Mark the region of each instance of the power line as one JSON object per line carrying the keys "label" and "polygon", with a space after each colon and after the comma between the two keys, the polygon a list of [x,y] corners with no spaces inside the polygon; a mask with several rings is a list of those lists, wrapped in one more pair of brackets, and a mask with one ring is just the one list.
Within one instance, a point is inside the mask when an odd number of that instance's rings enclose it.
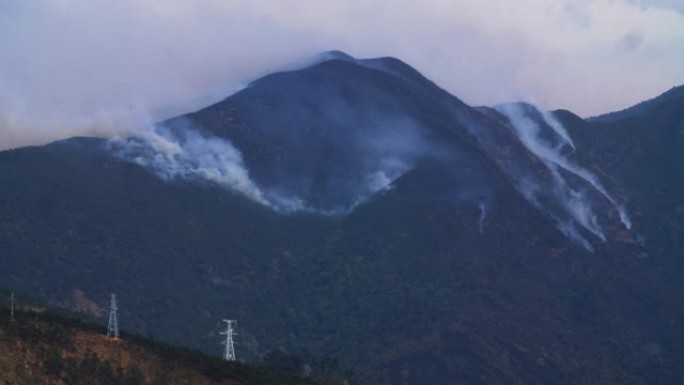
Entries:
{"label": "power line", "polygon": [[221,344],[225,344],[224,355],[224,360],[231,361],[235,361],[236,359],[234,348],[233,338],[234,334],[233,323],[237,322],[234,320],[225,320],[224,318],[223,322],[226,322],[227,326],[225,332],[220,332],[221,335],[226,335],[226,339]]}
{"label": "power line", "polygon": [[112,293],[111,296],[110,310],[109,321],[108,325],[107,338],[111,338],[118,339],[119,337],[119,331],[117,313],[116,295]]}

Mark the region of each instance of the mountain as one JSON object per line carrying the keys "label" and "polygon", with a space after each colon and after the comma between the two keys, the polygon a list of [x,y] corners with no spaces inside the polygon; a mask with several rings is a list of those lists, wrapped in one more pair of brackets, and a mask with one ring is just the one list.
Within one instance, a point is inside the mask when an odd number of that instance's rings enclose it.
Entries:
{"label": "mountain", "polygon": [[567,111],[547,112],[524,102],[473,109],[395,58],[359,60],[335,51],[307,68],[268,75],[219,103],[119,139],[78,138],[0,153],[0,244],[2,248],[0,283],[102,318],[110,291],[120,296],[121,324],[133,331],[216,354],[220,352],[218,332],[221,318],[238,319],[238,357],[258,362],[265,354],[282,350],[308,364],[325,362],[342,373],[352,367],[363,384],[538,384],[559,383],[669,384],[681,378],[684,309],[677,295],[682,291],[681,263],[684,216],[681,165],[684,99],[672,97],[627,119],[586,121]]}
{"label": "mountain", "polygon": [[653,99],[641,102],[633,106],[623,110],[605,114],[587,119],[592,122],[613,122],[629,118],[635,118],[642,117],[654,111],[655,109],[666,108],[668,104],[676,103],[684,97],[684,85],[675,87]]}
{"label": "mountain", "polygon": [[42,308],[40,312],[22,310],[15,313],[14,322],[10,322],[9,309],[0,310],[0,380],[5,384],[154,384],[245,384],[310,385],[321,384],[316,381],[233,362],[226,362],[214,357],[205,356],[198,352],[174,347],[136,336],[126,336],[122,339],[108,339],[97,325],[47,312]]}

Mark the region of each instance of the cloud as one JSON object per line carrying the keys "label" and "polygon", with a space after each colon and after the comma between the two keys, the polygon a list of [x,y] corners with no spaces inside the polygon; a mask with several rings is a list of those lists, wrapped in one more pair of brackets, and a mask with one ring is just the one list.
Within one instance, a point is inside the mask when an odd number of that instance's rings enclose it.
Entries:
{"label": "cloud", "polygon": [[644,40],[644,36],[638,32],[626,33],[618,42],[618,47],[623,50],[629,52],[633,51],[639,48],[643,44]]}
{"label": "cloud", "polygon": [[547,108],[569,108],[581,114],[590,115],[620,109],[684,82],[684,14],[679,1],[593,0],[528,0],[513,2],[506,0],[459,1],[449,0],[343,0],[339,1],[271,0],[196,1],[186,0],[45,0],[41,1],[5,0],[0,6],[0,148],[39,143],[71,135],[109,135],[147,125],[153,120],[188,111],[216,101],[265,73],[299,62],[327,49],[340,49],[361,57],[389,55],[401,58],[468,103],[489,105],[523,97],[538,100]]}
{"label": "cloud", "polygon": [[628,0],[633,4],[637,5],[643,9],[654,8],[661,8],[665,9],[674,10],[684,15],[684,2],[677,0]]}

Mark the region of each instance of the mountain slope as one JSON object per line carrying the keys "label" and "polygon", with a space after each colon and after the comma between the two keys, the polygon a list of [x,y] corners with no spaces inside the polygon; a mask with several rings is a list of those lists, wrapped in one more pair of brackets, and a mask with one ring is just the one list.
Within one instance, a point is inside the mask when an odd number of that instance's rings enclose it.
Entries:
{"label": "mountain slope", "polygon": [[[133,137],[109,140],[80,138],[0,153],[0,244],[3,248],[1,283],[101,316],[110,291],[119,294],[122,323],[137,331],[218,354],[218,324],[222,318],[237,318],[241,340],[237,355],[254,361],[278,347],[311,363],[322,357],[339,358],[340,365],[359,369],[366,383],[443,383],[528,384],[567,383],[666,384],[680,377],[682,332],[677,323],[684,313],[676,294],[680,287],[681,195],[668,195],[681,176],[674,166],[665,173],[647,173],[681,156],[681,117],[674,106],[660,116],[651,110],[623,134],[619,124],[584,121],[567,112],[548,113],[523,104],[472,109],[396,59],[357,60],[340,54],[304,70],[269,75],[216,105],[158,125]],[[662,206],[648,202],[655,194],[665,195]]]}
{"label": "mountain slope", "polygon": [[[586,122],[573,118],[567,113],[562,114],[562,119],[571,132],[588,149],[581,154],[587,161],[602,169],[602,173],[611,176],[611,182],[629,195],[635,214],[641,216],[637,222],[643,226],[639,231],[643,243],[648,244],[651,256],[673,255],[682,250],[682,233],[680,227],[683,218],[682,197],[684,193],[684,175],[679,167],[684,161],[682,150],[684,146],[684,94],[681,87],[673,89],[658,97],[648,101],[649,109],[618,121],[592,121]],[[640,111],[636,108],[629,111]]]}
{"label": "mountain slope", "polygon": [[176,348],[138,337],[127,337],[117,340],[108,339],[96,326],[47,313],[16,312],[14,324],[9,322],[9,312],[5,308],[0,313],[0,379],[5,384],[141,384],[251,384],[316,384],[316,381],[273,372],[263,369],[207,357],[197,352]]}

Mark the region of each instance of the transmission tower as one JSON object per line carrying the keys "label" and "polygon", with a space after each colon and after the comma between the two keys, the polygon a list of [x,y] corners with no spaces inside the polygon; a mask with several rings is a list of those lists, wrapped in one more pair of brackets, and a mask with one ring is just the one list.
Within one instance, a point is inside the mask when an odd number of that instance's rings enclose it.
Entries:
{"label": "transmission tower", "polygon": [[109,321],[108,325],[107,338],[111,338],[118,339],[119,337],[119,332],[117,314],[116,295],[112,293],[111,296],[110,312]]}
{"label": "transmission tower", "polygon": [[234,333],[233,324],[237,321],[233,320],[222,320],[227,323],[227,327],[225,332],[221,332],[219,333],[226,336],[226,340],[221,344],[225,344],[224,356],[224,360],[231,361],[235,361],[236,359],[233,340]]}

